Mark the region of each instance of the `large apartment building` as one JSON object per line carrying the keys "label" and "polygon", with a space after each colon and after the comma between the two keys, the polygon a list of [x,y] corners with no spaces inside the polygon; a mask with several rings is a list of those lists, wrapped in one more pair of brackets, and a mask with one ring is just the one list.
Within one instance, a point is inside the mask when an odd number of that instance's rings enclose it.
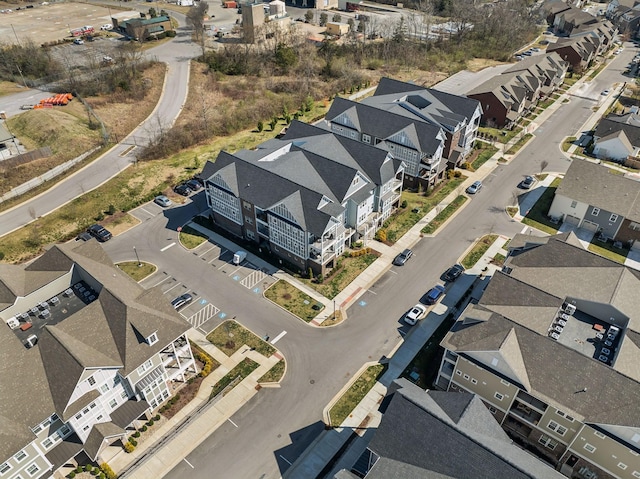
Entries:
{"label": "large apartment building", "polygon": [[186,334],[189,324],[176,313],[159,289],[145,290],[115,266],[95,240],[53,246],[43,255],[26,266],[0,264],[0,317],[5,324],[0,330],[0,419],[0,478],[5,479],[28,479],[52,476],[54,472],[78,457],[100,462],[104,449],[125,438],[131,425],[155,409],[172,395],[173,383],[183,382],[198,372]]}
{"label": "large apartment building", "polygon": [[441,390],[474,392],[481,397],[496,419],[515,441],[536,452],[568,477],[640,479],[640,314],[640,272],[631,269],[585,250],[572,232],[543,239],[520,234],[510,242],[510,252],[502,272],[497,272],[490,280],[478,304],[470,304],[462,313],[441,343],[445,350],[436,384]]}
{"label": "large apartment building", "polygon": [[445,170],[459,165],[472,150],[482,113],[480,103],[476,100],[383,77],[373,95],[358,102],[336,97],[324,120],[324,127],[337,134],[387,150],[406,163],[405,176],[408,184],[415,186],[418,181],[431,185],[441,179]]}
{"label": "large apartment building", "polygon": [[214,162],[207,162],[200,176],[205,182],[206,196],[212,220],[219,226],[235,235],[267,249],[305,273],[310,267],[315,274],[325,274],[328,268],[334,267],[335,261],[354,240],[371,238],[398,203],[402,187],[404,164],[388,152],[332,133],[317,127],[294,121],[283,138],[267,141],[253,150],[242,150],[233,154],[222,151]]}

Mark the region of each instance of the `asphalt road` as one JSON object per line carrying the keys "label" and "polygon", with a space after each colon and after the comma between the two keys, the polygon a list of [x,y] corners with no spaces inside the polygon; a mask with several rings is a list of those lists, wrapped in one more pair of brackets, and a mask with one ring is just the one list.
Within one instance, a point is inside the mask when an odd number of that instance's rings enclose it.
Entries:
{"label": "asphalt road", "polygon": [[[65,204],[102,184],[135,162],[137,153],[136,149],[147,144],[151,138],[156,137],[161,130],[170,128],[181,110],[187,95],[190,59],[200,54],[198,46],[192,43],[190,29],[183,26],[178,28],[176,37],[171,41],[149,50],[147,54],[167,63],[168,71],[164,90],[159,103],[150,117],[143,122],[126,138],[98,159],[94,161],[81,170],[40,195],[7,211],[0,214],[0,237],[31,222],[34,216],[31,212],[35,211],[35,217],[44,216]],[[183,16],[176,15],[178,19]]]}
{"label": "asphalt road", "polygon": [[196,197],[196,202],[155,216],[137,227],[106,244],[105,248],[114,260],[133,259],[133,246],[136,246],[142,260],[156,263],[163,270],[191,286],[197,285],[199,294],[258,334],[269,334],[272,338],[284,331],[288,332],[277,344],[287,359],[287,374],[280,389],[264,389],[233,417],[233,424],[229,422],[219,429],[165,477],[203,479],[211,476],[212,467],[229,478],[278,478],[322,430],[322,409],[362,364],[388,354],[407,328],[401,322],[402,315],[436,282],[447,267],[458,260],[463,251],[478,237],[491,232],[511,236],[523,229],[523,225],[512,220],[503,209],[512,202],[512,194],[527,195],[515,187],[525,174],[539,173],[541,160],[549,161],[546,172],[565,172],[570,160],[559,150],[563,137],[575,134],[603,100],[600,91],[626,79],[620,75],[635,52],[628,47],[609,67],[554,114],[536,132],[534,138],[509,165],[499,166],[484,180],[484,187],[436,237],[423,239],[414,247],[414,256],[403,268],[394,267],[362,296],[363,306],[357,303],[348,310],[349,319],[342,325],[325,329],[312,328],[298,321],[203,262],[177,245],[161,251],[178,238],[175,229],[205,207],[201,192]]}

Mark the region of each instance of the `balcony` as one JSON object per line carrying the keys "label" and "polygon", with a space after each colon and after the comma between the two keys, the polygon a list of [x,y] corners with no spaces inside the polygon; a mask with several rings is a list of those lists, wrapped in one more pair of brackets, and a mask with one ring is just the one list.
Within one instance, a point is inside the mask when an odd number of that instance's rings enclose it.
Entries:
{"label": "balcony", "polygon": [[541,412],[546,411],[548,405],[542,401],[536,398],[521,390],[518,391],[516,399],[520,402],[536,409]]}
{"label": "balcony", "polygon": [[517,416],[526,422],[535,425],[537,425],[539,421],[542,417],[542,414],[527,405],[516,400],[513,405],[509,412],[511,414]]}
{"label": "balcony", "polygon": [[455,369],[454,364],[451,363],[447,361],[443,361],[442,366],[440,373],[443,377],[451,378],[453,376],[454,370]]}

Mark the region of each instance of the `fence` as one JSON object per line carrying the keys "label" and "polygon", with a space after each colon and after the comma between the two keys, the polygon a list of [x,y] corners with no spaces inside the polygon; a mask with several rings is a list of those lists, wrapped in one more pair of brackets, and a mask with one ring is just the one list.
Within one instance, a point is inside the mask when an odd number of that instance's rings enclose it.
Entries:
{"label": "fence", "polygon": [[51,156],[52,152],[51,148],[47,146],[39,149],[20,154],[5,160],[0,161],[0,169],[7,169],[16,167],[21,165],[27,163],[34,161],[41,158],[45,158]]}
{"label": "fence", "polygon": [[0,203],[17,197],[37,187],[63,173],[82,161],[100,149],[102,147],[96,147],[69,161],[64,163],[53,168],[42,175],[32,179],[25,183],[14,188],[7,193],[0,197]]}

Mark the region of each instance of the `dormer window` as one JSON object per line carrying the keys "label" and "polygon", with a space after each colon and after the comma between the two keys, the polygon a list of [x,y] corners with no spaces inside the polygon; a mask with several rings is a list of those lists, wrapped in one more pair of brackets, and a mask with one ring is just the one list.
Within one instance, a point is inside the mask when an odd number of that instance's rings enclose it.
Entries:
{"label": "dormer window", "polygon": [[155,344],[158,340],[157,334],[158,333],[154,332],[147,338],[147,342],[150,346],[151,345]]}

